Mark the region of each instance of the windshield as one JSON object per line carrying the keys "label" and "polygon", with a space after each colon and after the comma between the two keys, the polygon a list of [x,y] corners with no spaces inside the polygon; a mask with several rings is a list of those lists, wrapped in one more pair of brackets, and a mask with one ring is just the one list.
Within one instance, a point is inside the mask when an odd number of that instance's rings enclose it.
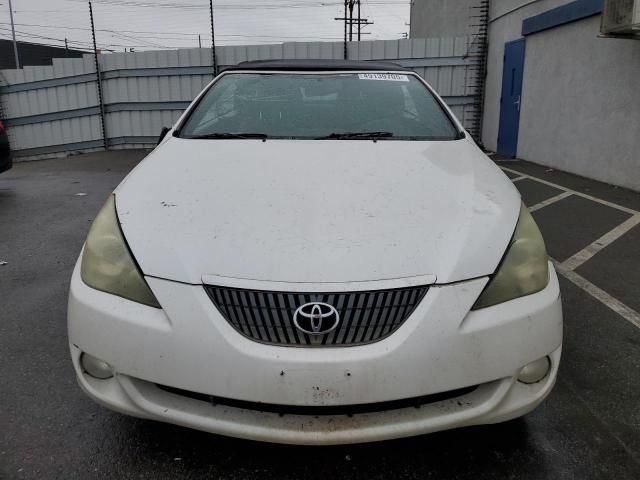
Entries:
{"label": "windshield", "polygon": [[179,136],[185,138],[294,138],[307,139],[330,138],[338,139],[361,138],[373,138],[401,140],[452,140],[460,138],[460,134],[443,108],[422,82],[412,74],[364,73],[302,74],[258,73],[236,73],[223,75],[203,96],[180,130]]}

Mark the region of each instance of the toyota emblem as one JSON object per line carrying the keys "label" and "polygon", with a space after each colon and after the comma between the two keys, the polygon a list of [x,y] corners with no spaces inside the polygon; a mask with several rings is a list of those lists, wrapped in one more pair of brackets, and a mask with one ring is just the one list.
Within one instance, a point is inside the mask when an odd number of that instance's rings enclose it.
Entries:
{"label": "toyota emblem", "polygon": [[312,335],[321,335],[329,333],[337,327],[339,323],[339,313],[333,306],[326,303],[318,302],[311,302],[300,306],[296,310],[293,317],[294,325],[302,332]]}

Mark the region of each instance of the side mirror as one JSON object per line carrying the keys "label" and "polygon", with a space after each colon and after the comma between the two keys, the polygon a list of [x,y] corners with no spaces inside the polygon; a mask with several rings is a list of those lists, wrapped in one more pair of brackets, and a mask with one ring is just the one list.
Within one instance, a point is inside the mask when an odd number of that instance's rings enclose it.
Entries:
{"label": "side mirror", "polygon": [[167,126],[163,127],[159,136],[159,138],[157,142],[157,145],[160,144],[167,134],[171,129],[170,127],[165,127]]}

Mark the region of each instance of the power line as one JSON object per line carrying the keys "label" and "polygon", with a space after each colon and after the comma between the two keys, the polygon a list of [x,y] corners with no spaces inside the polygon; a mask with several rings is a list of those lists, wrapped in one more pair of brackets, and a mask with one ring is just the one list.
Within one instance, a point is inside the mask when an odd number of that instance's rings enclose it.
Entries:
{"label": "power line", "polygon": [[[60,38],[51,37],[35,34],[33,34],[16,30],[16,36],[24,37],[37,38],[48,40],[52,40],[62,42],[65,40]],[[89,42],[79,41],[73,41],[70,43],[85,44],[89,44]],[[0,26],[0,30],[11,31],[9,28],[1,27]]]}
{"label": "power line", "polygon": [[148,37],[142,37],[130,35],[127,35],[123,33],[113,32],[112,35],[116,37],[118,37],[125,40],[129,40],[140,41],[147,44],[147,46],[155,47],[160,48],[169,48],[165,45],[163,45],[145,40],[145,38],[150,38]]}
{"label": "power line", "polygon": [[[37,42],[29,42],[35,45],[39,45],[43,46],[54,47],[58,48],[61,47],[60,45],[47,43]],[[0,35],[0,39],[6,40],[10,40],[10,38],[8,37],[4,37]],[[84,47],[78,47],[79,49],[85,53],[91,53],[90,49],[89,49],[85,52],[81,49]]]}
{"label": "power line", "polygon": [[[63,44],[65,43],[65,39],[45,36],[23,32],[16,31],[16,36],[21,37],[21,41],[28,41],[34,38],[39,39],[50,40],[59,42]],[[114,51],[107,47],[134,47],[139,48],[148,47],[148,45],[114,44],[100,44],[100,50],[110,51]],[[67,44],[78,45],[82,48],[91,50],[91,43],[86,41],[72,40],[67,39]],[[0,30],[9,32],[11,30],[0,26]],[[54,45],[47,45],[49,46],[62,47],[62,45]],[[169,48],[181,48],[179,47],[166,47]]]}
{"label": "power line", "polygon": [[[39,35],[16,31],[16,36],[19,37],[19,41],[29,41],[32,43],[40,43],[38,42],[33,42],[33,39],[41,40],[39,39],[50,40],[60,42],[60,44],[45,44],[48,46],[63,47],[66,39]],[[102,41],[98,46],[102,51],[114,51],[109,47],[120,48],[149,48],[149,43],[134,43],[111,43]],[[91,46],[90,42],[71,39],[67,39],[69,46],[77,46],[81,49],[91,50]],[[259,37],[251,37],[252,40],[260,44],[273,44],[274,40],[263,40]],[[181,49],[190,48],[183,45],[162,45],[161,48],[168,49]],[[235,39],[228,39],[227,42],[237,42],[246,43],[246,37]],[[0,31],[10,32],[10,29],[0,27]],[[210,37],[201,37],[205,40]],[[194,34],[194,42],[197,40]],[[337,40],[340,38],[336,37],[333,39]]]}
{"label": "power line", "polygon": [[[193,33],[177,32],[142,31],[134,30],[97,29],[94,31],[107,33],[122,37],[128,37],[140,40],[144,39],[173,40],[188,40],[195,37],[200,34]],[[312,38],[320,40],[338,40],[342,37],[331,36],[297,35],[241,34],[216,34],[216,37],[245,38],[250,39],[254,38],[289,39]],[[90,32],[90,28],[77,27],[62,25],[47,25],[35,24],[17,23],[14,25],[21,26],[55,29],[77,30]],[[152,35],[126,35],[131,33],[138,34],[154,34]],[[6,22],[0,22],[0,25],[11,25]],[[203,39],[209,39],[212,37],[206,36],[202,36]],[[181,35],[187,38],[173,36],[171,35]],[[164,45],[152,45],[154,46],[165,47]]]}
{"label": "power line", "polygon": [[[192,48],[198,46],[198,33],[202,42],[211,42],[207,34],[203,8],[207,8],[206,0],[191,0],[184,4],[171,0],[92,0],[95,18],[103,28],[96,28],[97,41],[102,48],[133,47],[149,50],[161,48]],[[301,7],[316,9],[320,8],[339,9],[344,5],[342,0],[315,1],[287,0],[256,0],[252,2],[245,0],[217,0],[215,5],[217,18],[215,38],[223,45],[254,44],[273,44],[289,41],[337,41],[341,39],[339,29],[332,28],[325,22],[318,22],[315,11],[301,11]],[[47,24],[37,21],[43,17],[38,10],[39,18],[24,9],[24,23],[16,24],[22,28],[21,37],[28,36],[54,42],[64,43],[63,37],[68,35],[67,31],[76,32],[77,44],[88,45],[89,29],[76,20],[73,9],[62,9],[46,15]],[[379,15],[397,17],[394,13],[398,13],[397,5],[411,5],[409,0],[370,0],[361,6],[368,14],[373,10]],[[358,23],[354,10],[351,23],[347,23],[353,41],[358,30],[361,35],[373,35],[362,31],[362,14]],[[392,30],[383,22],[374,33],[378,39],[381,33],[394,36],[397,27]],[[73,4],[86,4],[86,0],[65,0]],[[240,13],[247,9],[258,10],[255,14]],[[162,31],[157,31],[157,25],[168,26]],[[264,21],[267,15],[279,21]],[[153,12],[136,11],[137,6]],[[234,33],[239,28],[244,28],[244,32]],[[358,5],[357,0],[349,0]],[[275,13],[266,13],[272,9]],[[8,15],[3,19],[8,22]],[[282,29],[284,34],[278,34]]]}
{"label": "power line", "polygon": [[[164,35],[162,36],[147,36],[141,35],[140,38],[154,38],[161,39],[168,35],[181,35],[192,38],[198,35],[197,33],[178,32],[145,31],[134,30],[94,29],[98,32],[125,34],[131,33],[138,34],[145,34]],[[249,34],[216,34],[216,37],[231,37],[254,38],[280,38],[297,39],[303,35],[271,35]],[[40,28],[59,29],[87,31],[91,31],[90,28],[68,26],[66,25],[50,25],[19,23],[14,24],[20,26],[36,27]],[[330,36],[325,37],[321,36],[313,36],[313,38],[322,39],[340,39],[340,37]],[[0,25],[10,25],[10,23],[0,21]],[[180,39],[177,36],[172,39]],[[203,36],[202,38],[211,38]]]}
{"label": "power line", "polygon": [[[227,3],[216,4],[216,9],[241,10],[274,9],[307,8],[335,6],[341,6],[343,2],[333,1],[328,1],[324,2],[312,2],[265,3],[253,2],[249,4]],[[92,0],[97,4],[113,6],[124,6],[146,8],[171,8],[180,9],[203,10],[209,7],[205,4],[195,4],[168,2],[148,2],[136,0]],[[412,1],[406,0],[401,1],[379,0],[374,0],[367,3],[370,5],[410,5]],[[66,0],[68,1],[85,3],[85,0]]]}

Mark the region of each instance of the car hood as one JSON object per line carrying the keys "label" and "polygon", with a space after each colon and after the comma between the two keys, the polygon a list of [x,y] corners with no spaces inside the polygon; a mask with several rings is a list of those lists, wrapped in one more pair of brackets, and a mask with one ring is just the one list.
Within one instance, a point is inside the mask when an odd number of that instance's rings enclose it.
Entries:
{"label": "car hood", "polygon": [[520,207],[519,194],[503,173],[469,140],[428,142],[312,140],[195,140],[171,138],[153,151],[129,175],[116,190],[117,212],[125,238],[145,275],[195,284],[245,281],[347,285],[354,282],[395,281],[410,283],[448,283],[487,275],[494,272],[513,234]]}

